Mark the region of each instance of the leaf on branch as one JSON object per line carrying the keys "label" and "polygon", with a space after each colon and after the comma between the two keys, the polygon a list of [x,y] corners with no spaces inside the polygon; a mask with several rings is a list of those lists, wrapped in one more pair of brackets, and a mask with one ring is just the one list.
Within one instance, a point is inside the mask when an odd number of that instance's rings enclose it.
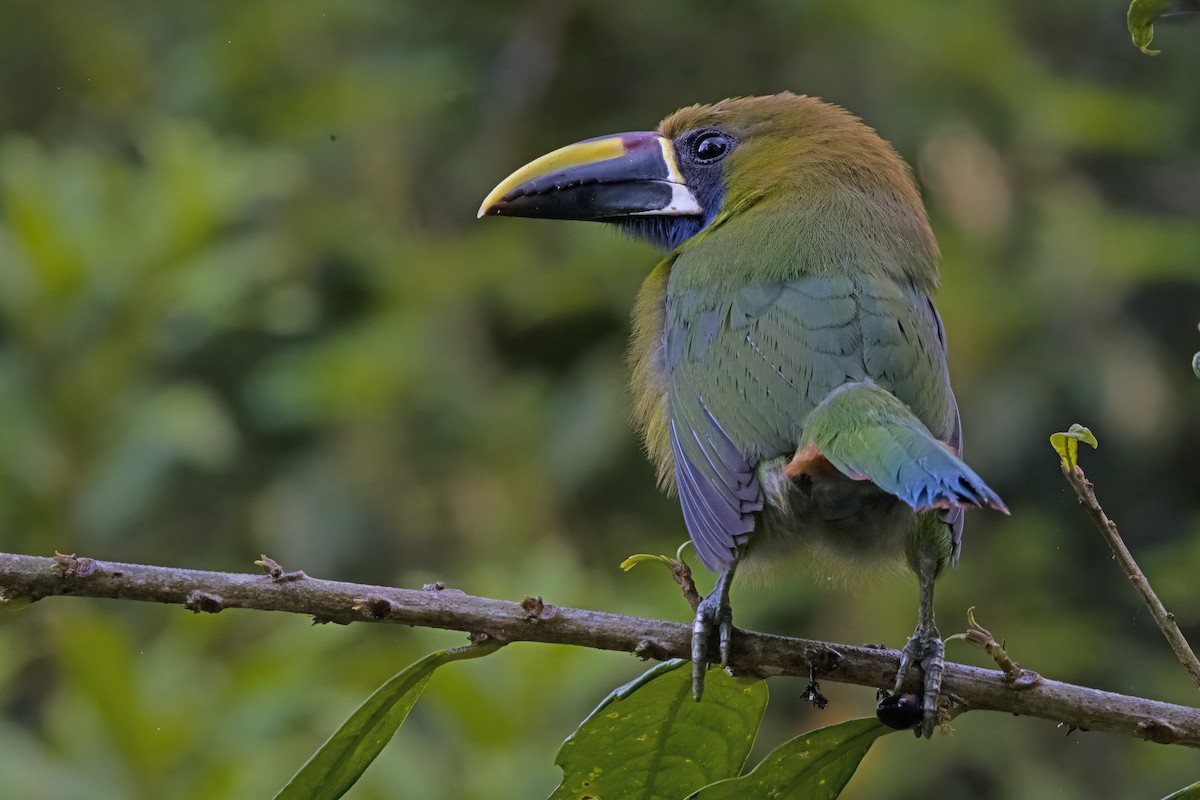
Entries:
{"label": "leaf on branch", "polygon": [[672,559],[664,555],[640,554],[635,554],[621,562],[620,567],[623,571],[628,571],[639,564],[646,562],[658,562],[663,564],[670,570],[672,566]]}
{"label": "leaf on branch", "polygon": [[1163,800],[1200,800],[1200,781],[1189,786],[1180,789],[1161,799]]}
{"label": "leaf on branch", "polygon": [[436,669],[447,662],[489,655],[501,646],[497,641],[433,653],[412,664],[391,678],[369,697],[300,769],[276,795],[274,800],[331,800],[342,797],[355,783],[391,739],[406,718]]}
{"label": "leaf on branch", "polygon": [[749,774],[710,785],[689,796],[687,800],[735,800],[745,798],[771,798],[775,800],[831,800],[838,797],[876,738],[893,731],[872,717],[851,720],[809,732],[788,741],[773,750]]}
{"label": "leaf on branch", "polygon": [[686,540],[678,547],[674,558],[664,555],[638,554],[629,557],[620,564],[621,570],[628,571],[640,563],[647,562],[655,562],[663,564],[670,572],[673,579],[680,588],[693,611],[697,609],[702,599],[698,592],[690,569],[683,559],[683,553],[688,546],[692,545],[691,540]]}
{"label": "leaf on branch", "polygon": [[1041,676],[1037,673],[1020,667],[1007,652],[1002,643],[998,642],[992,633],[977,622],[974,615],[974,606],[967,609],[968,631],[944,638],[944,644],[954,640],[962,640],[987,652],[993,659],[1009,681],[1021,688],[1028,688],[1043,682]]}
{"label": "leaf on branch", "polygon": [[1098,442],[1096,438],[1088,428],[1075,422],[1068,431],[1055,433],[1050,436],[1050,442],[1064,464],[1067,468],[1072,469],[1077,465],[1077,448],[1080,441],[1087,443],[1095,449],[1098,448]]}
{"label": "leaf on branch", "polygon": [[708,671],[703,702],[692,700],[690,669],[680,668],[689,663],[676,659],[652,668],[636,680],[615,691],[596,708],[562,746],[555,761],[564,772],[563,781],[549,800],[579,800],[586,797],[678,798],[705,785],[739,774],[751,749],[767,703],[768,691],[764,681],[747,683],[734,679],[718,668]]}
{"label": "leaf on branch", "polygon": [[1127,25],[1134,44],[1144,53],[1151,56],[1159,54],[1160,50],[1149,49],[1153,38],[1153,22],[1169,10],[1170,0],[1132,0],[1127,13]]}
{"label": "leaf on branch", "polygon": [[624,571],[629,571],[639,563],[648,562],[658,562],[663,564],[670,570],[674,571],[679,563],[682,562],[682,556],[685,549],[692,544],[690,540],[686,540],[678,547],[674,558],[665,555],[637,554],[631,556],[626,559],[620,564],[620,568]]}

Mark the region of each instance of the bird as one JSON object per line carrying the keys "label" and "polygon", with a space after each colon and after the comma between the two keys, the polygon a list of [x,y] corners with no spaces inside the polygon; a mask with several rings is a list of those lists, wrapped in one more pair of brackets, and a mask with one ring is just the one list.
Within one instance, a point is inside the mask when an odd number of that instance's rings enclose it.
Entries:
{"label": "bird", "polygon": [[635,301],[629,354],[632,418],[663,489],[677,495],[686,529],[704,566],[720,575],[696,611],[692,639],[693,694],[700,700],[707,668],[728,665],[733,626],[729,590],[738,568],[828,559],[849,576],[883,565],[907,566],[918,578],[917,626],[902,649],[894,691],[916,685],[921,699],[898,723],[876,710],[882,720],[929,738],[936,725],[945,653],[932,608],[934,581],[960,554],[965,508],[978,507],[1009,513],[1001,498],[963,461],[961,420],[948,375],[945,327],[930,297],[939,285],[939,250],[911,170],[892,146],[872,128],[840,106],[811,96],[787,92],[687,106],[665,117],[656,129],[595,137],[560,148],[517,169],[486,196],[477,215],[601,221],[666,252],[647,277]]}

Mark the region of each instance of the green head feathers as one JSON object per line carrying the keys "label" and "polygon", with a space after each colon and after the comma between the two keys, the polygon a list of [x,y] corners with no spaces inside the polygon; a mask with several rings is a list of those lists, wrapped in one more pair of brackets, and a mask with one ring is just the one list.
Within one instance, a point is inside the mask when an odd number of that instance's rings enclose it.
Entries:
{"label": "green head feathers", "polygon": [[[696,276],[703,280],[740,282],[780,277],[778,264],[794,259],[756,257],[763,252],[800,253],[803,270],[828,271],[849,258],[927,289],[936,287],[938,250],[910,172],[891,146],[857,118],[837,106],[809,97],[785,93],[771,96],[728,99],[711,105],[689,106],[670,115],[652,132],[635,132],[591,139],[560,149],[521,168],[493,190],[479,211],[484,214],[601,220],[670,250],[705,244],[718,248],[712,260],[722,262],[721,274]],[[736,228],[730,245],[722,246],[718,234],[730,224]]]}

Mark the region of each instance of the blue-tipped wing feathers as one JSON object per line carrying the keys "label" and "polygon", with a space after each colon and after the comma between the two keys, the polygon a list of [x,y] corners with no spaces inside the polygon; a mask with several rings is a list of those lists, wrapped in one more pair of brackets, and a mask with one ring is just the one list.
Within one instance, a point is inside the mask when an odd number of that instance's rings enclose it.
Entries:
{"label": "blue-tipped wing feathers", "polygon": [[912,412],[893,395],[872,383],[853,383],[839,388],[809,415],[801,449],[812,448],[846,476],[867,480],[906,503],[916,511],[960,508],[964,506],[989,507],[1006,511],[1002,501],[971,468],[949,450],[950,446],[936,439]]}

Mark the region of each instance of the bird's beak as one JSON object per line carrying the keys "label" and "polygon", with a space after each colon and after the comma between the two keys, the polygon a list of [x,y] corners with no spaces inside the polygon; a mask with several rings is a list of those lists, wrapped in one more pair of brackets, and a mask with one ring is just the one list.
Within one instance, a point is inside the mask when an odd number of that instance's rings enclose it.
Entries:
{"label": "bird's beak", "polygon": [[703,211],[681,175],[671,140],[655,132],[632,132],[586,140],[551,152],[520,168],[498,185],[483,201],[477,216],[496,215],[581,220],[600,220],[639,215],[702,215]]}

